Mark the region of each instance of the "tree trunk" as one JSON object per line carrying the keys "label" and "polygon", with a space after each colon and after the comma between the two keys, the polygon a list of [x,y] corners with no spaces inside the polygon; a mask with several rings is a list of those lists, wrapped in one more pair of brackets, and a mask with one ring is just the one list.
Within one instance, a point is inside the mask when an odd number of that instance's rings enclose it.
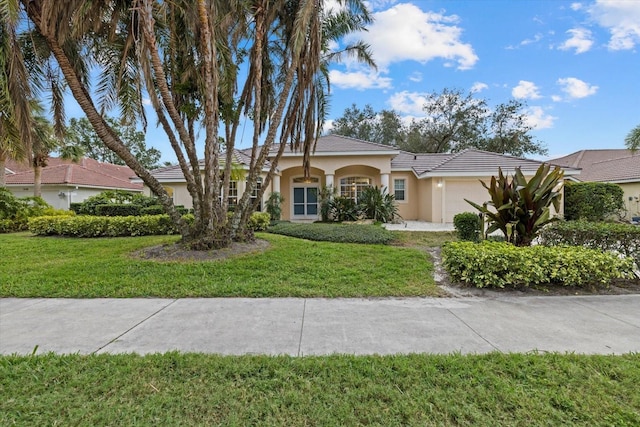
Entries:
{"label": "tree trunk", "polygon": [[42,166],[38,165],[34,165],[34,186],[33,191],[34,197],[41,197],[41,182],[42,170]]}
{"label": "tree trunk", "polygon": [[6,160],[4,157],[0,156],[0,187],[5,187],[6,185],[6,174],[5,170],[6,166]]}
{"label": "tree trunk", "polygon": [[42,27],[41,2],[36,1],[22,0],[23,4],[30,19],[36,26],[41,34],[45,39],[63,74],[70,90],[103,143],[120,157],[155,194],[178,228],[184,240],[191,240],[190,227],[182,218],[164,188],[151,173],[142,166],[108,125],[96,108],[88,91],[79,77],[76,73],[71,61],[59,44],[55,34],[50,33],[51,29]]}

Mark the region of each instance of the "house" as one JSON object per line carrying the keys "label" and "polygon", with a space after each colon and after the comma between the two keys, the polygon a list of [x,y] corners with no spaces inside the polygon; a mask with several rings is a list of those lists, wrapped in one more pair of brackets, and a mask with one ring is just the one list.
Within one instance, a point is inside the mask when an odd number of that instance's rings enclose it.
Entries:
{"label": "house", "polygon": [[[440,223],[452,222],[454,214],[474,210],[464,199],[468,199],[481,204],[490,198],[479,180],[489,181],[492,175],[497,175],[499,166],[506,173],[511,173],[519,166],[526,177],[533,175],[542,162],[472,149],[452,154],[416,154],[403,151],[393,147],[336,135],[328,135],[318,139],[315,151],[311,157],[310,177],[304,177],[302,165],[302,154],[286,147],[277,165],[277,173],[265,193],[262,205],[271,192],[280,192],[285,200],[282,207],[282,218],[294,221],[313,221],[319,219],[318,194],[323,187],[334,187],[339,195],[357,200],[363,188],[370,186],[384,187],[395,196],[400,216],[406,220],[417,220]],[[191,207],[191,201],[179,165],[153,171],[154,175],[174,198],[174,203]],[[249,163],[250,150],[236,150],[234,154],[236,163],[245,169]],[[240,180],[234,181],[230,193],[230,205],[244,191],[245,183]],[[565,175],[570,176],[580,172],[576,168],[564,167]],[[273,158],[279,149],[276,145],[271,152]],[[263,176],[268,172],[270,165],[265,165]],[[149,189],[145,187],[146,194],[150,194]]]}
{"label": "house", "polygon": [[629,150],[623,149],[601,149],[599,150],[582,150],[566,156],[551,161],[557,164],[568,167],[581,169],[580,175],[575,177],[575,181],[588,182],[602,182],[618,184],[623,189],[625,206],[627,211],[626,216],[627,220],[640,215],[640,152],[633,153]]}
{"label": "house", "polygon": [[[41,185],[42,198],[49,204],[57,209],[69,209],[71,203],[80,202],[103,191],[119,189],[135,192],[142,192],[143,187],[141,184],[132,182],[131,178],[135,175],[131,169],[125,166],[104,163],[88,158],[81,159],[78,163],[50,156],[47,166],[42,169],[41,180]],[[34,176],[33,170],[29,165],[9,160],[5,168],[5,175],[6,187],[17,197],[33,196]]]}

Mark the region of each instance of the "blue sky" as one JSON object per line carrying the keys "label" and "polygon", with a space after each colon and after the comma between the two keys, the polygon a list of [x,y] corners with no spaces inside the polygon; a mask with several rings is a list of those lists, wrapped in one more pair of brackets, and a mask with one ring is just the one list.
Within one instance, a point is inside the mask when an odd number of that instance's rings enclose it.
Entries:
{"label": "blue sky", "polygon": [[624,137],[640,120],[640,0],[574,2],[554,0],[446,0],[403,1],[381,0],[370,2],[375,20],[368,32],[356,35],[370,44],[379,68],[374,72],[352,63],[334,66],[331,72],[332,90],[331,118],[341,117],[343,110],[354,102],[361,108],[368,103],[377,111],[391,108],[408,117],[420,117],[425,93],[451,88],[475,91],[493,106],[515,97],[527,103],[530,123],[536,127],[533,133],[548,149],[551,158],[583,149],[624,148]]}
{"label": "blue sky", "polygon": [[[368,2],[375,20],[367,32],[353,35],[370,44],[378,67],[377,72],[355,63],[334,64],[331,70],[331,104],[328,125],[353,103],[362,109],[368,102],[375,110],[394,109],[409,121],[413,117],[421,117],[425,94],[447,88],[471,90],[494,106],[514,98],[527,102],[529,122],[535,129],[532,134],[549,150],[549,158],[557,157],[583,149],[624,148],[624,137],[640,121],[640,0],[592,0],[583,2],[555,0],[427,0],[418,1],[372,0]],[[149,128],[147,132],[147,145],[161,149],[163,161],[175,161],[175,156],[163,131],[155,128],[154,112],[149,111]],[[247,128],[237,147],[250,146],[251,131]],[[81,116],[81,111],[69,103],[68,117]],[[330,7],[336,0],[329,0],[325,3]]]}

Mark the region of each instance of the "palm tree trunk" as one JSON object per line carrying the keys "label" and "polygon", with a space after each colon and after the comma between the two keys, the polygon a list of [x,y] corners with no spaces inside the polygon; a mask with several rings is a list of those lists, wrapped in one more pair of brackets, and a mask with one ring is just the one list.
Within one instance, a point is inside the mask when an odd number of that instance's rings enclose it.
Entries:
{"label": "palm tree trunk", "polygon": [[41,189],[42,166],[38,165],[34,165],[34,187],[33,191],[34,197],[41,197],[42,192]]}
{"label": "palm tree trunk", "polygon": [[45,39],[63,74],[70,90],[103,143],[120,157],[143,181],[157,196],[160,202],[178,228],[184,240],[191,240],[190,226],[182,219],[180,214],[175,208],[172,200],[164,188],[151,173],[142,166],[126,147],[106,122],[96,108],[88,91],[77,74],[70,59],[59,44],[56,35],[51,33],[51,29],[42,25],[41,9],[42,5],[40,1],[22,0],[28,16]]}
{"label": "palm tree trunk", "polygon": [[5,171],[6,165],[6,160],[4,157],[0,156],[0,187],[5,187],[6,185],[6,175]]}

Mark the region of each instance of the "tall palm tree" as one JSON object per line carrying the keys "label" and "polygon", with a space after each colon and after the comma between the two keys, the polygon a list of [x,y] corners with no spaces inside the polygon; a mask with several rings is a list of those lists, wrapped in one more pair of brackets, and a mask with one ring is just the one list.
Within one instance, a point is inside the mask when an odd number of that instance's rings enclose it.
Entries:
{"label": "tall palm tree", "polygon": [[32,117],[31,106],[29,102],[31,90],[27,73],[18,40],[16,31],[19,19],[19,6],[17,0],[3,0],[0,4],[0,186],[5,186],[5,164],[8,159],[20,161],[26,160],[30,152],[31,142]]}
{"label": "tall palm tree", "polygon": [[626,147],[634,153],[640,148],[640,125],[638,125],[630,131],[625,138],[625,143]]}
{"label": "tall palm tree", "polygon": [[[344,34],[350,26],[324,26],[324,0],[175,0],[171,2],[155,0],[109,0],[100,2],[39,0],[21,0],[22,6],[38,35],[46,44],[49,57],[55,59],[56,68],[104,144],[117,154],[151,189],[179,227],[183,240],[200,249],[227,245],[230,238],[242,239],[250,211],[250,196],[278,134],[309,154],[319,130],[326,82],[327,28],[342,28]],[[191,227],[182,219],[164,188],[135,158],[109,126],[102,115],[110,108],[121,109],[125,120],[136,120],[144,124],[143,95],[147,96],[175,152],[193,201],[195,221]],[[226,207],[235,138],[241,115],[249,117],[254,127],[252,155],[247,187],[231,225],[227,224]],[[340,4],[356,13],[367,11],[360,0],[341,0]],[[204,167],[199,166],[197,129],[204,131]],[[88,63],[98,70],[97,86],[91,91]],[[226,159],[221,159],[221,129],[225,136]],[[352,19],[353,28],[367,20]],[[276,156],[267,180],[275,173]],[[246,76],[241,70],[244,61],[248,69]],[[222,164],[226,173],[219,173]]]}

